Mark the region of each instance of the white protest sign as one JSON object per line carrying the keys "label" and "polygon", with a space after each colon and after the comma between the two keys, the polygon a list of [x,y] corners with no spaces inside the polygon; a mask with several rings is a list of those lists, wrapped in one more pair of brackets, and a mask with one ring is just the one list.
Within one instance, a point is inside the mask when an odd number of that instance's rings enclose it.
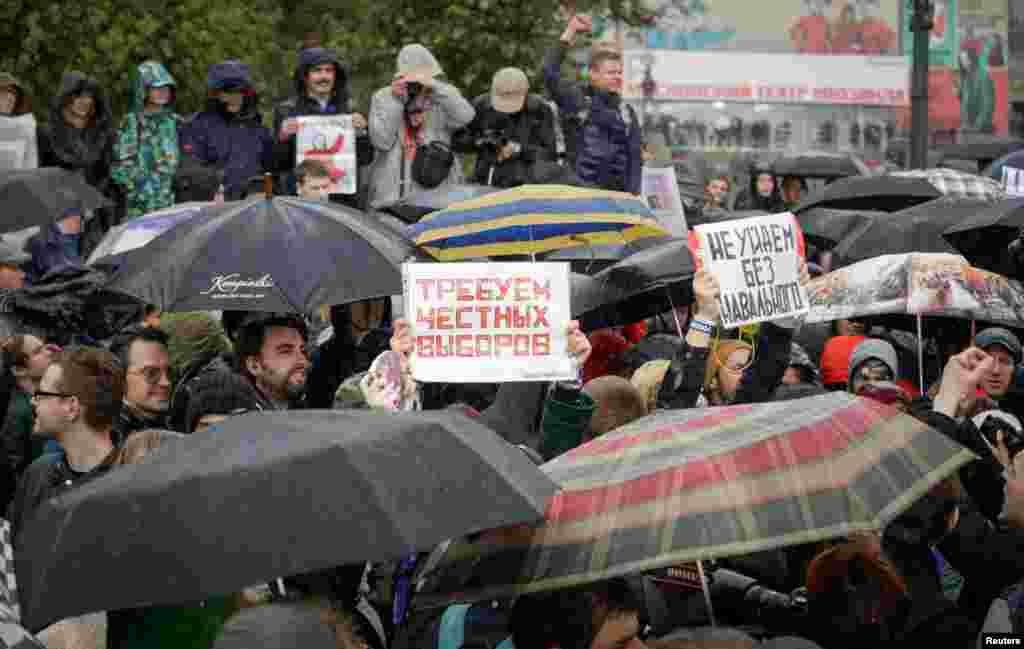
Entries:
{"label": "white protest sign", "polygon": [[317,160],[326,166],[332,178],[329,194],[355,194],[357,190],[356,183],[357,165],[355,141],[356,137],[351,114],[324,116],[305,116],[297,118],[298,128],[296,139],[296,165],[307,159]]}
{"label": "white protest sign", "polygon": [[569,263],[409,263],[404,266],[404,302],[416,345],[411,360],[413,378],[425,382],[480,382],[551,381],[576,379],[577,372],[573,360],[568,356],[566,327],[571,318]]}
{"label": "white protest sign", "polygon": [[704,268],[717,278],[720,287],[721,325],[730,328],[807,313],[809,306],[805,288],[800,285],[800,268],[805,249],[802,232],[794,216],[790,212],[697,226],[695,230],[696,243]]}
{"label": "white protest sign", "polygon": [[679,190],[675,168],[671,166],[661,167],[652,167],[645,165],[642,171],[642,181],[643,195],[648,205],[655,213],[660,223],[676,237],[683,237],[687,235],[688,229],[685,213]]}
{"label": "white protest sign", "polygon": [[1007,197],[1014,198],[1024,197],[1024,169],[1020,169],[1006,166],[1002,168],[1002,184],[1005,190]]}

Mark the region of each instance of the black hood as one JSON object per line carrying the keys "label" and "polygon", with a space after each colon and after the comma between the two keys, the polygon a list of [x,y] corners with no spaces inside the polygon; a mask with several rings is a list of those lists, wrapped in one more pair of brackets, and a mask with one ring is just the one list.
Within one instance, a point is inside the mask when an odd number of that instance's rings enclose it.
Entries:
{"label": "black hood", "polygon": [[341,114],[350,112],[350,102],[349,73],[334,50],[319,47],[306,49],[300,51],[294,78],[294,84],[297,97],[306,97],[305,82],[305,76],[308,69],[322,64],[329,63],[335,65],[336,77],[332,97],[332,102]]}
{"label": "black hood", "polygon": [[[54,96],[50,103],[49,123],[53,152],[66,166],[76,168],[90,166],[103,156],[113,134],[113,116],[108,99],[98,82],[79,72],[72,71],[64,74],[58,94]],[[63,113],[65,103],[71,96],[87,92],[94,96],[95,104],[93,121],[81,133],[81,138],[74,138],[75,130],[65,125]]]}

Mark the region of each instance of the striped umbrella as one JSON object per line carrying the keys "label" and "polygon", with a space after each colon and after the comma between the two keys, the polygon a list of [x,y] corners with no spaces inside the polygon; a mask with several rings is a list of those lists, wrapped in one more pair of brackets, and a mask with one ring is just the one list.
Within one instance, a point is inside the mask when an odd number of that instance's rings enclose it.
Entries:
{"label": "striped umbrella", "polygon": [[416,244],[441,261],[454,261],[487,257],[533,255],[575,246],[621,244],[648,237],[669,237],[670,233],[658,223],[656,217],[641,197],[631,194],[558,185],[528,185],[453,204],[446,209],[428,215],[408,230]]}
{"label": "striped umbrella", "polygon": [[541,468],[563,487],[549,502],[543,524],[496,529],[471,542],[454,542],[430,571],[414,605],[421,608],[564,588],[694,560],[727,557],[843,536],[856,531],[881,529],[936,484],[973,458],[972,453],[918,420],[879,403],[841,392],[798,400],[708,409],[663,411],[637,421],[556,458]]}

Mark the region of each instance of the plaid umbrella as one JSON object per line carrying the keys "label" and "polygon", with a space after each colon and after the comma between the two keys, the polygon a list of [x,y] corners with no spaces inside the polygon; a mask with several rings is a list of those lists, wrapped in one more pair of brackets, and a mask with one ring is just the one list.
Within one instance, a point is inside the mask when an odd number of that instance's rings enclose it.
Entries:
{"label": "plaid umbrella", "polygon": [[573,246],[622,244],[648,237],[669,237],[669,232],[662,227],[642,198],[631,194],[556,185],[528,185],[453,204],[444,210],[427,215],[408,230],[416,244],[440,261],[454,261],[467,259],[534,255]]}
{"label": "plaid umbrella", "polygon": [[541,468],[563,488],[549,503],[544,524],[496,529],[472,543],[453,543],[425,580],[413,606],[426,607],[568,587],[698,559],[718,558],[823,540],[885,526],[937,483],[974,458],[972,453],[918,420],[879,403],[839,392],[800,400],[720,408],[661,411],[562,455]]}
{"label": "plaid umbrella", "polygon": [[855,210],[899,211],[944,196],[984,201],[994,201],[1003,198],[1005,194],[1001,186],[991,179],[950,169],[929,169],[923,170],[893,172],[882,176],[852,177],[840,179],[827,186],[822,193],[812,197],[792,211],[797,215],[813,207]]}

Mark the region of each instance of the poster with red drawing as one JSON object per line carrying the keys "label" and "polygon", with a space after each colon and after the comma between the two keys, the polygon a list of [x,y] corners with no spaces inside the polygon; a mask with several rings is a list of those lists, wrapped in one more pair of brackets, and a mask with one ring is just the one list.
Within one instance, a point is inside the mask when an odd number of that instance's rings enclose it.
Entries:
{"label": "poster with red drawing", "polygon": [[356,182],[357,164],[355,140],[355,131],[352,120],[352,115],[312,116],[298,117],[298,121],[296,166],[309,158],[323,163],[328,169],[332,179],[330,194],[355,194],[357,190]]}

